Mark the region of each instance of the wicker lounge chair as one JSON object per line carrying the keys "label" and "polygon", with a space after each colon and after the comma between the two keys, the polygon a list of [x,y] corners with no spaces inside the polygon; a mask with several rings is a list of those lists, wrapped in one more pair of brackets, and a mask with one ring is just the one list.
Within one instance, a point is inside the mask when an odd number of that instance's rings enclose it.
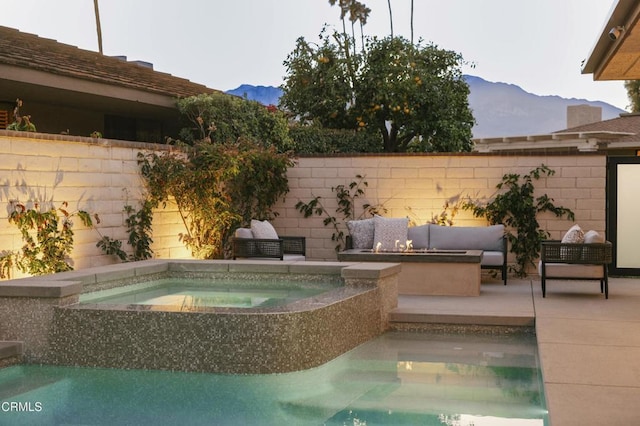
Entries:
{"label": "wicker lounge chair", "polygon": [[612,260],[612,244],[607,241],[603,243],[563,243],[559,241],[543,241],[541,249],[541,257],[539,268],[543,297],[546,297],[546,282],[550,279],[595,280],[600,281],[600,290],[608,300],[608,265]]}
{"label": "wicker lounge chair", "polygon": [[254,238],[251,228],[239,228],[232,239],[233,251],[233,259],[243,258],[262,259],[289,260],[305,260],[306,252],[306,241],[305,237],[289,236],[277,236],[277,238]]}

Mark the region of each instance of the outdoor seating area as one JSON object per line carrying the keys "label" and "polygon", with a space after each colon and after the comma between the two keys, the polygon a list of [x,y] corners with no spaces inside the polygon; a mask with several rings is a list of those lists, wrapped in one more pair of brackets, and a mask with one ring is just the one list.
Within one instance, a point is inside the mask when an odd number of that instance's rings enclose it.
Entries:
{"label": "outdoor seating area", "polygon": [[476,227],[454,226],[443,226],[431,224],[409,227],[407,218],[385,218],[377,216],[371,218],[346,222],[351,238],[347,251],[338,254],[339,259],[344,258],[348,254],[365,250],[371,250],[377,253],[478,250],[483,251],[480,263],[481,269],[498,269],[501,273],[501,278],[506,286],[507,280],[507,243],[504,225],[480,226]]}
{"label": "outdoor seating area", "polygon": [[471,227],[455,226],[442,226],[431,224],[409,227],[407,218],[385,218],[377,216],[372,218],[347,222],[351,237],[348,249],[338,253],[338,259],[342,261],[373,262],[395,262],[403,264],[398,289],[399,294],[414,295],[480,296],[481,269],[500,269],[502,282],[507,284],[507,242],[503,225]]}

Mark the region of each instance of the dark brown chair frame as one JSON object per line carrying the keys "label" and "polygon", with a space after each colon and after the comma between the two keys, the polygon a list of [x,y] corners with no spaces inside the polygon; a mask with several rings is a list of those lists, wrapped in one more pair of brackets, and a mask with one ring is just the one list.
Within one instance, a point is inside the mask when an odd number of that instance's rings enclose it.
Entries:
{"label": "dark brown chair frame", "polygon": [[242,238],[232,237],[233,255],[233,259],[240,258],[270,258],[283,260],[285,254],[306,255],[306,237],[281,236],[277,239],[264,239]]}
{"label": "dark brown chair frame", "polygon": [[[546,297],[546,280],[552,278],[558,279],[581,280],[599,280],[601,293],[605,293],[605,298],[608,299],[608,266],[612,261],[612,246],[611,242],[597,243],[562,243],[559,241],[548,240],[541,243],[541,284],[543,297]],[[603,265],[603,277],[591,278],[564,276],[551,276],[547,274],[546,265],[552,263],[557,263],[581,265]]]}

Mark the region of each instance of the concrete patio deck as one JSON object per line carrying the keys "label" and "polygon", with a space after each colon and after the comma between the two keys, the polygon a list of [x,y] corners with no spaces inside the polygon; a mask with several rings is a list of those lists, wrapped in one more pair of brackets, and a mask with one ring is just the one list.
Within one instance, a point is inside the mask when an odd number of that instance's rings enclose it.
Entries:
{"label": "concrete patio deck", "polygon": [[608,301],[599,290],[599,283],[595,281],[547,281],[547,298],[542,298],[539,278],[525,280],[510,279],[506,288],[500,280],[483,279],[480,297],[424,296],[399,296],[399,307],[392,314],[392,320],[400,322],[417,322],[459,324],[510,325],[535,325],[551,426],[640,424],[640,308],[640,278],[612,278],[609,283],[610,291]]}

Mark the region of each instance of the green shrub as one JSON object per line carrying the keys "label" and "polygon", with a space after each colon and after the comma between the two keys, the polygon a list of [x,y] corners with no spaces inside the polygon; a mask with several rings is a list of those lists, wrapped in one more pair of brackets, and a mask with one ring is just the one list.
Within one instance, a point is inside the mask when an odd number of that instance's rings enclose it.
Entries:
{"label": "green shrub", "polygon": [[296,147],[296,153],[301,154],[319,154],[381,152],[383,146],[381,138],[379,134],[371,134],[366,132],[340,129],[330,129],[317,126],[310,126],[294,125],[289,128],[289,133]]}
{"label": "green shrub", "polygon": [[283,113],[274,107],[266,107],[260,103],[221,93],[214,93],[195,96],[179,99],[177,105],[180,112],[185,122],[185,126],[180,133],[181,141],[193,144],[197,141],[208,141],[214,143],[233,143],[241,139],[267,147],[274,146],[279,153],[289,151],[295,148],[289,134],[287,120]]}

